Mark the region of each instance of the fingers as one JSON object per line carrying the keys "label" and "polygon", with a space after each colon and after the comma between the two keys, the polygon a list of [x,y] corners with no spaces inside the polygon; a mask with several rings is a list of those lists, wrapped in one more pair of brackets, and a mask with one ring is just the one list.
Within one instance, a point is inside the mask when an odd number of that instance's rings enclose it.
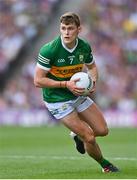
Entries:
{"label": "fingers", "polygon": [[76,82],[80,80],[78,79],[77,79],[73,81],[68,81],[67,83],[67,87],[71,90],[79,90],[77,91],[81,90],[84,90],[86,88],[77,87]]}
{"label": "fingers", "polygon": [[77,96],[79,96],[83,95],[84,92],[73,91],[72,93]]}
{"label": "fingers", "polygon": [[77,78],[77,79],[69,81],[68,80],[67,87],[74,95],[78,96],[83,95],[85,88],[78,87],[76,86],[76,82],[79,81],[80,78]]}
{"label": "fingers", "polygon": [[79,81],[81,79],[79,78],[76,79],[72,81],[76,82],[75,83]]}
{"label": "fingers", "polygon": [[77,88],[77,87],[73,89],[72,92],[74,95],[78,96],[83,95],[83,94],[85,90],[85,88]]}

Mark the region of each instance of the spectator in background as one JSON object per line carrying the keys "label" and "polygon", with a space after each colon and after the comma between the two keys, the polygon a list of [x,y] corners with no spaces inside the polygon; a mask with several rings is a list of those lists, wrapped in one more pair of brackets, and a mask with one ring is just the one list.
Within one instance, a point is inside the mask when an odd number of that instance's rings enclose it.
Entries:
{"label": "spectator in background", "polygon": [[26,44],[37,36],[40,30],[40,28],[44,23],[45,25],[52,10],[53,5],[59,1],[57,0],[41,0],[37,1],[33,0],[25,1],[27,0],[13,0],[15,1],[7,0],[3,0],[1,1],[0,2],[0,42],[1,40],[0,47],[0,74],[5,73],[9,67],[10,62],[15,60],[15,59],[19,53]]}
{"label": "spectator in background", "polygon": [[[136,11],[137,3],[135,0],[127,1],[119,1],[111,0],[113,1],[105,0],[107,1],[101,0],[97,1],[93,0],[94,1],[89,1],[81,11],[83,19],[83,23],[87,28],[84,34],[85,38],[86,37],[92,42],[93,46],[93,51],[95,48],[95,56],[100,73],[99,85],[96,98],[96,101],[101,105],[102,109],[106,110],[111,107],[111,109],[116,110],[120,108],[119,103],[124,100],[128,93],[131,99],[126,98],[128,102],[126,106],[126,110],[131,110],[130,106],[135,108],[132,108],[132,112],[134,112],[137,105],[137,81],[132,77],[136,77],[137,59],[137,43],[136,38],[137,26],[137,22],[135,17],[137,16]],[[91,26],[87,26],[88,23]]]}

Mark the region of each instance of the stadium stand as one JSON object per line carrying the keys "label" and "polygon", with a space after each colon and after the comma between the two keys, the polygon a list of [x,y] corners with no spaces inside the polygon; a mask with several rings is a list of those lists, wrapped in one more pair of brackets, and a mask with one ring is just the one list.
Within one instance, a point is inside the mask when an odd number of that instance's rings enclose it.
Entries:
{"label": "stadium stand", "polygon": [[1,88],[3,84],[8,78],[8,72],[12,70],[12,68],[16,68],[17,64],[20,64],[22,59],[23,58],[19,58],[24,55],[29,47],[30,44],[42,34],[42,30],[48,22],[49,21],[51,16],[51,12],[55,10],[55,7],[57,7],[57,3],[59,3],[59,0],[28,0],[30,1],[23,0],[17,1],[19,0],[10,1],[12,0],[4,0],[0,1],[0,42],[1,40],[0,47],[0,78]]}
{"label": "stadium stand", "polygon": [[137,14],[136,10],[137,6],[137,2],[134,0],[128,1],[116,0],[101,0],[97,1],[93,0],[87,3],[82,11],[83,23],[83,27],[86,27],[84,34],[91,43],[93,45],[93,49],[95,56],[96,61],[98,65],[100,76],[97,91],[96,101],[100,104],[103,109],[113,108],[114,109],[119,109],[123,111],[134,111],[137,106],[137,83],[136,79],[137,73],[136,68],[137,70]]}
{"label": "stadium stand", "polygon": [[[45,31],[45,26],[48,22],[49,21],[51,16],[51,12],[55,11],[57,7],[57,5],[62,1],[56,0],[28,0],[30,1],[22,0],[19,1],[17,0],[12,1],[8,0],[2,0],[0,3],[0,38],[1,42],[0,47],[0,85],[1,83],[0,89],[2,90],[4,86],[4,82],[8,80],[9,76],[13,71],[16,72],[18,68],[18,64],[23,64],[25,60],[27,52],[27,50],[31,48],[31,44],[33,44],[35,39],[38,40],[38,36],[42,36],[42,28],[43,26]],[[8,88],[12,95],[12,93],[14,84],[13,82],[8,84],[7,83]],[[5,100],[6,99],[1,96],[0,100],[1,104],[5,104]],[[15,86],[16,91],[20,90],[19,86]],[[9,106],[12,106],[11,100],[8,101]],[[8,93],[5,89],[6,97]],[[12,87],[8,87],[10,86],[9,84],[13,84]],[[12,97],[16,102],[15,98],[16,97]],[[27,85],[28,83],[29,82],[24,83]],[[0,107],[2,107],[5,105],[1,105]],[[17,94],[15,93],[18,96]]]}
{"label": "stadium stand", "polygon": [[[137,11],[136,13],[137,5],[137,0],[97,0],[88,0],[83,7],[81,7],[80,13],[83,24],[83,31],[81,35],[90,41],[93,49],[93,53],[99,69],[99,82],[97,86],[96,101],[101,107],[105,111],[109,109],[112,110],[118,110],[124,112],[136,112],[137,106],[137,62]],[[25,0],[15,1],[5,0],[7,1],[0,1],[0,16],[2,20],[0,20],[0,26],[3,27],[0,31],[0,37],[1,41],[0,50],[0,72],[6,72],[7,67],[9,67],[11,61],[13,61],[21,49],[21,47],[40,33],[39,28],[43,23],[43,18],[46,14],[48,18],[51,11],[53,4],[59,2],[54,0],[44,1],[46,0],[34,1],[33,8],[32,7],[32,0],[26,1]],[[33,81],[33,77],[35,64],[35,60],[29,60],[24,64],[20,70],[20,76],[15,76],[8,81],[0,97],[0,109],[6,110],[10,108],[23,109],[44,109],[39,89],[34,88]],[[12,28],[9,30],[9,23]],[[12,46],[14,42],[16,46]],[[14,52],[12,48],[15,48]]]}

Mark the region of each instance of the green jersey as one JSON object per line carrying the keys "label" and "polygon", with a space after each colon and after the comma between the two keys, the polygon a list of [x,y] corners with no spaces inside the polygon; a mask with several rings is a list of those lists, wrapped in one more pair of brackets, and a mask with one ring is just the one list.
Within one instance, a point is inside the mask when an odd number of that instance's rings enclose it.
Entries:
{"label": "green jersey", "polygon": [[[82,71],[83,65],[85,64],[89,64],[93,63],[93,58],[91,49],[89,44],[83,40],[79,38],[77,38],[75,47],[72,49],[68,49],[63,42],[61,36],[59,36],[52,41],[42,46],[39,53],[37,65],[38,67],[48,71],[47,77],[53,79],[57,81],[65,81],[70,80],[71,77],[74,73]],[[42,88],[43,96],[44,101],[49,102],[61,102],[70,100],[76,98],[76,96],[66,88],[53,88],[45,87],[47,88]]]}

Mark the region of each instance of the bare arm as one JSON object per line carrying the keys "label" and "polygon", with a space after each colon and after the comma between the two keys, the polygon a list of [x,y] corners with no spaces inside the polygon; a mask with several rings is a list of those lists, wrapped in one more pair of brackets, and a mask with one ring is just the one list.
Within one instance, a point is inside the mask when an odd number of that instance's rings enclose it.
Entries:
{"label": "bare arm", "polygon": [[87,65],[88,71],[92,78],[95,83],[97,82],[98,78],[98,72],[97,67],[95,63],[94,63],[90,65]]}
{"label": "bare arm", "polygon": [[84,88],[78,88],[75,83],[77,83],[75,82],[79,80],[79,79],[72,81],[56,81],[47,77],[48,71],[46,71],[38,67],[36,67],[34,78],[34,83],[36,87],[41,88],[47,87],[56,88],[65,88],[65,87],[69,89],[70,91],[76,95],[81,95],[81,92],[83,92]]}
{"label": "bare arm", "polygon": [[91,93],[93,93],[95,91],[96,87],[96,83],[98,79],[98,71],[97,67],[95,63],[94,63],[90,65],[87,65],[89,75],[91,75],[93,82],[93,87],[90,92]]}
{"label": "bare arm", "polygon": [[35,86],[40,88],[49,87],[54,87],[52,88],[58,87],[58,88],[62,87],[66,87],[66,81],[56,81],[47,77],[48,71],[46,71],[42,69],[37,66],[36,67],[34,78],[34,82]]}

